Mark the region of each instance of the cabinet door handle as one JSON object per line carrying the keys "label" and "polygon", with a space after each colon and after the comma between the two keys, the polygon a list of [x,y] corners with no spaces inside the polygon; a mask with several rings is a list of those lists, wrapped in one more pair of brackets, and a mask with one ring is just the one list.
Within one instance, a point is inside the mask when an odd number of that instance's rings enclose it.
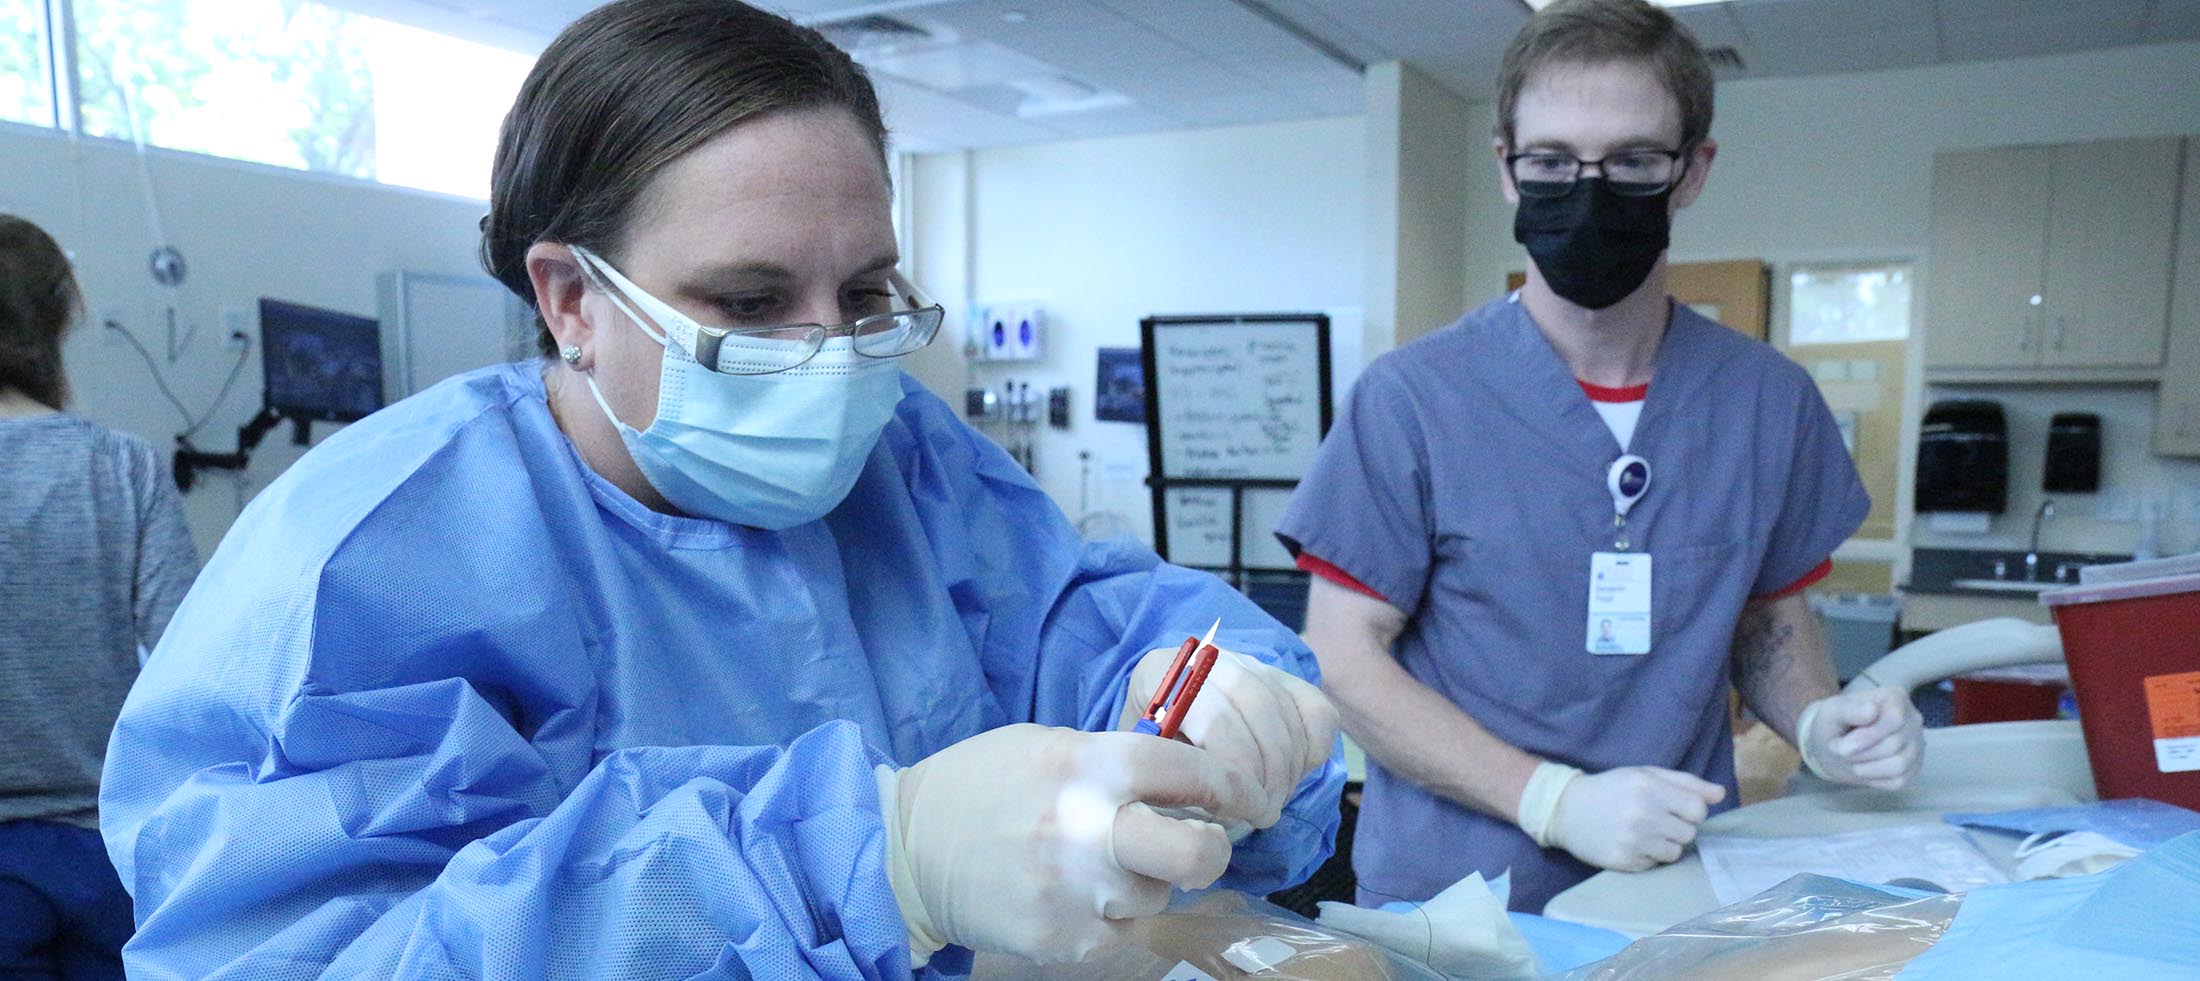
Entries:
{"label": "cabinet door handle", "polygon": [[2190,436],[2195,415],[2195,402],[2187,401],[2180,407],[2179,421],[2176,431],[2179,436]]}
{"label": "cabinet door handle", "polygon": [[2056,351],[2064,351],[2067,332],[2068,322],[2067,317],[2060,316],[2056,317],[2056,325],[2053,346]]}

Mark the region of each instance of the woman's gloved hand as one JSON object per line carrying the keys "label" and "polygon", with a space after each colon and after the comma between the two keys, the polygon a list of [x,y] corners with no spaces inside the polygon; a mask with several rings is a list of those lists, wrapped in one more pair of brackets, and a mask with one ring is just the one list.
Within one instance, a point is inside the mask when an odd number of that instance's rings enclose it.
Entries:
{"label": "woman's gloved hand", "polygon": [[887,836],[889,881],[908,928],[914,964],[921,965],[946,944],[1016,954],[1043,962],[1074,961],[1104,943],[1127,942],[1125,920],[1158,913],[1167,905],[1171,887],[1203,888],[1225,872],[1232,849],[1219,825],[1164,817],[1154,807],[1195,806],[1226,820],[1247,820],[1266,800],[1247,775],[1188,745],[1134,733],[1092,733],[1020,723],[986,732],[954,744],[902,771],[881,765],[876,771]]}
{"label": "woman's gloved hand", "polygon": [[1588,864],[1619,871],[1641,871],[1678,860],[1709,813],[1709,807],[1724,799],[1726,788],[1681,771],[1649,766],[1622,767],[1592,775],[1562,764],[1544,762],[1537,768],[1523,792],[1517,822],[1540,846],[1561,848]]}
{"label": "woman's gloved hand", "polygon": [[1904,788],[1922,765],[1923,738],[1921,716],[1906,693],[1888,688],[1875,688],[1830,696],[1806,706],[1797,726],[1797,742],[1805,765],[1813,772],[1830,781],[1893,790]]}
{"label": "woman's gloved hand", "polygon": [[[1301,779],[1330,756],[1339,725],[1337,709],[1318,688],[1294,675],[1236,652],[1219,648],[1216,663],[1181,724],[1180,735],[1256,779],[1263,803],[1251,820],[1252,827],[1264,828],[1276,823]],[[1165,676],[1179,649],[1165,647],[1144,654],[1129,677],[1122,728],[1135,724]]]}

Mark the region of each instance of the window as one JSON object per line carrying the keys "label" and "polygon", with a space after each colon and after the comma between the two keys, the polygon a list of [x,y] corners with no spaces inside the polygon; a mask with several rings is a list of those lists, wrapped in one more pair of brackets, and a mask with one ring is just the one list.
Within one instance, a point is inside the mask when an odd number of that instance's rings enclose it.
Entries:
{"label": "window", "polygon": [[0,0],[0,120],[48,126],[56,126],[50,73],[47,63],[45,0]]}
{"label": "window", "polygon": [[1788,278],[1789,346],[1898,340],[1908,337],[1913,277],[1908,263],[1878,263],[1874,264],[1812,265],[1795,267]]}
{"label": "window", "polygon": [[302,0],[74,0],[82,126],[86,134],[279,166],[373,180],[484,198],[499,124],[534,58]]}
{"label": "window", "polygon": [[79,88],[83,130],[88,134],[287,167],[369,178],[375,176],[373,99],[359,18],[313,4],[275,0],[75,0]]}
{"label": "window", "polygon": [[377,177],[383,182],[486,200],[494,154],[502,122],[535,60],[533,56],[386,21],[369,20],[367,53],[374,93]]}

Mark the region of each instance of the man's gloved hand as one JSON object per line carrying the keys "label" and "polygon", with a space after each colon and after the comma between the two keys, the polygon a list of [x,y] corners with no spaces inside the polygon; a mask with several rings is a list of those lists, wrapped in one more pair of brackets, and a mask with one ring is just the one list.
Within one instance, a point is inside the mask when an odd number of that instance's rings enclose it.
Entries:
{"label": "man's gloved hand", "polygon": [[916,966],[946,944],[1017,954],[1042,962],[1075,960],[1104,943],[1127,942],[1123,920],[1161,912],[1173,886],[1203,888],[1225,872],[1232,849],[1219,825],[1164,817],[1153,807],[1193,805],[1224,820],[1244,820],[1265,803],[1249,777],[1190,745],[1133,733],[1090,733],[1020,723],[989,731],[954,744],[904,770],[875,769],[886,830],[888,878],[908,929]]}
{"label": "man's gloved hand", "polygon": [[[1180,735],[1258,780],[1262,803],[1251,823],[1256,829],[1274,825],[1300,780],[1327,759],[1334,745],[1340,719],[1334,706],[1318,688],[1300,678],[1253,658],[1220,648],[1215,665],[1183,721]],[[1177,655],[1177,647],[1148,651],[1133,669],[1127,688],[1122,728],[1135,724]]]}
{"label": "man's gloved hand", "polygon": [[1892,790],[1904,788],[1922,765],[1922,718],[1906,693],[1887,688],[1875,688],[1856,692],[1846,692],[1814,702],[1805,709],[1797,725],[1797,742],[1805,766],[1829,781]]}
{"label": "man's gloved hand", "polygon": [[1586,863],[1618,871],[1641,871],[1679,859],[1711,807],[1725,797],[1725,788],[1684,772],[1652,766],[1624,767],[1592,775],[1562,764],[1546,762],[1539,766],[1523,792],[1517,823],[1541,846],[1562,848]]}

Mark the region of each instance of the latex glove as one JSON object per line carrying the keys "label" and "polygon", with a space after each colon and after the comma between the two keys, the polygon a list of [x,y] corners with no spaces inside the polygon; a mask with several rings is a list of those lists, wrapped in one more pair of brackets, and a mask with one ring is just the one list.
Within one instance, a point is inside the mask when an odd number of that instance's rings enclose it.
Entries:
{"label": "latex glove", "polygon": [[1813,772],[1830,781],[1892,790],[1904,788],[1922,765],[1922,718],[1906,693],[1888,688],[1874,688],[1827,697],[1806,707],[1797,725],[1798,743],[1804,764]]}
{"label": "latex glove", "polygon": [[1635,872],[1678,860],[1714,804],[1725,798],[1725,788],[1684,772],[1652,766],[1624,767],[1592,775],[1562,764],[1542,762],[1523,792],[1518,823],[1541,846],[1562,848],[1584,862],[1606,869]]}
{"label": "latex glove", "polygon": [[1163,817],[1149,806],[1197,806],[1222,817],[1241,818],[1259,803],[1251,781],[1195,747],[1138,733],[1092,733],[1019,723],[962,740],[901,772],[883,765],[875,770],[886,829],[888,878],[908,929],[915,966],[946,944],[1017,955],[1041,962],[1075,961],[1102,944],[1130,942],[1123,920],[1158,913],[1166,906],[1172,885],[1190,889],[1208,886],[1225,871],[1232,851],[1220,827],[1209,822]]}
{"label": "latex glove", "polygon": [[[1327,759],[1333,747],[1339,723],[1336,708],[1316,686],[1259,660],[1218,647],[1217,661],[1180,726],[1181,736],[1255,778],[1262,800],[1251,826],[1265,828],[1279,820],[1283,808],[1304,776]],[[1148,651],[1135,666],[1127,685],[1123,727],[1136,723],[1178,652],[1178,647]]]}

